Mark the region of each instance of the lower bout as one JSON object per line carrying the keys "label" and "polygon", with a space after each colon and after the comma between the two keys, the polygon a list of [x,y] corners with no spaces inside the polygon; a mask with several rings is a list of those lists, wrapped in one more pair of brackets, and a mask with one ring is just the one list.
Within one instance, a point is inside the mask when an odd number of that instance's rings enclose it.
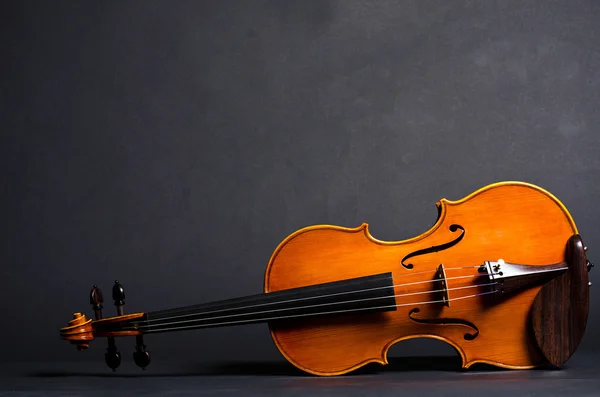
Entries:
{"label": "lower bout", "polygon": [[386,326],[373,327],[377,316],[375,315],[372,322],[358,324],[348,323],[335,326],[331,323],[313,324],[307,321],[300,325],[286,324],[270,324],[270,329],[273,340],[280,353],[294,366],[307,373],[320,376],[333,376],[351,373],[369,364],[378,364],[383,366],[388,364],[387,352],[392,346],[405,340],[422,338],[439,340],[451,345],[460,357],[460,363],[457,363],[457,370],[466,370],[477,364],[491,365],[499,368],[520,370],[536,368],[546,363],[531,345],[514,344],[503,350],[494,349],[486,350],[489,345],[482,336],[480,340],[468,342],[466,347],[455,342],[464,334],[463,330],[454,330],[446,329],[448,335],[438,335],[431,333],[413,333],[403,336],[391,335]]}

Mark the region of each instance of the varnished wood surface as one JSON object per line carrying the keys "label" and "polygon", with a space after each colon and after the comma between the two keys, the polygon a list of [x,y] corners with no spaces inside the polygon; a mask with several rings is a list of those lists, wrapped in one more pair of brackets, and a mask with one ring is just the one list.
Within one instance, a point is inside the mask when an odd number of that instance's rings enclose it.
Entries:
{"label": "varnished wood surface", "polygon": [[138,330],[131,330],[115,331],[111,331],[95,330],[94,335],[97,337],[123,337],[134,336],[143,335],[143,332]]}
{"label": "varnished wood surface", "polygon": [[84,350],[88,348],[90,343],[94,338],[92,323],[92,319],[87,319],[85,315],[79,312],[73,314],[73,319],[69,321],[68,325],[60,329],[61,339],[69,341],[76,346],[78,350]]}
{"label": "varnished wood surface", "polygon": [[88,348],[90,343],[96,337],[120,337],[141,335],[143,332],[136,330],[119,330],[103,329],[103,326],[118,325],[131,320],[141,319],[145,313],[135,313],[96,320],[87,319],[85,315],[81,313],[74,313],[73,318],[66,327],[60,329],[61,339],[70,341],[73,344],[80,350],[84,350]]}
{"label": "varnished wood surface", "polygon": [[92,325],[94,328],[94,335],[97,337],[121,337],[142,335],[143,332],[136,330],[114,330],[113,327],[118,327],[127,322],[133,320],[142,319],[145,313],[132,313],[113,317],[105,318],[93,321]]}
{"label": "varnished wood surface", "polygon": [[537,343],[544,357],[552,364],[556,366],[561,366],[570,358],[577,348],[583,337],[587,322],[589,306],[589,293],[587,260],[584,249],[583,241],[579,235],[575,235],[569,241],[567,248],[567,259],[569,263],[569,269],[566,273],[544,285],[538,293],[534,301],[531,314],[532,326]]}
{"label": "varnished wood surface", "polygon": [[119,323],[131,320],[140,319],[144,316],[145,313],[136,313],[126,314],[118,316],[104,318],[97,320],[93,321],[93,325],[97,326],[108,325],[114,323]]}
{"label": "varnished wood surface", "polygon": [[[442,305],[421,305],[414,302],[433,299],[428,295],[397,297],[399,306],[396,311],[362,316],[351,315],[296,321],[274,322],[270,324],[273,339],[281,353],[294,365],[307,372],[320,375],[336,375],[346,373],[371,362],[387,364],[386,352],[393,344],[405,339],[424,337],[442,340],[453,346],[461,355],[463,368],[467,368],[476,363],[487,363],[502,367],[519,369],[530,368],[546,363],[546,359],[541,355],[529,326],[529,313],[540,287],[536,287],[496,300],[485,297],[455,300],[459,296],[474,293],[473,289],[451,290],[471,284],[477,267],[485,261],[503,259],[509,262],[533,265],[545,265],[564,261],[567,240],[578,231],[572,218],[559,200],[539,187],[519,182],[504,182],[485,187],[458,201],[440,200],[437,204],[439,216],[435,224],[422,235],[403,241],[383,242],[370,235],[367,224],[352,228],[324,225],[309,227],[294,233],[281,243],[273,254],[266,271],[264,291],[268,292],[392,271],[397,295],[429,291],[426,284],[413,284],[428,278],[433,279],[439,265],[444,264],[452,299],[450,307]],[[410,258],[413,269],[402,267],[401,260],[410,253],[455,240],[458,232],[450,230],[454,223],[465,229],[464,239],[450,248]],[[414,317],[420,319],[459,319],[465,324],[430,324],[414,321],[408,316],[412,309],[418,309]],[[470,340],[464,339],[467,334],[477,336]]]}

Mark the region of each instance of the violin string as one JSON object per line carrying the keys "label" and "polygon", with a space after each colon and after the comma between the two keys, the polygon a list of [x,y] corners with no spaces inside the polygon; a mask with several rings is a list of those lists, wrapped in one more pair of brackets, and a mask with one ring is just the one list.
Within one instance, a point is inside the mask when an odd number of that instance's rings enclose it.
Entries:
{"label": "violin string", "polygon": [[[400,287],[438,282],[442,281],[444,279],[434,279],[432,280],[428,280],[410,283],[398,284],[390,286],[375,287],[350,291],[326,294],[300,298],[291,299],[280,301],[262,303],[237,307],[231,307],[222,309],[218,309],[201,312],[197,312],[185,314],[174,315],[166,317],[162,317],[155,319],[149,319],[148,322],[152,322],[168,320],[179,318],[189,317],[236,310],[243,310],[252,308],[277,304],[291,303],[306,300],[326,298],[335,296],[353,294],[383,289]],[[445,280],[450,280],[477,277],[487,276],[487,274],[476,274],[474,275],[460,276],[445,278]],[[438,291],[425,291],[428,292],[440,292]],[[178,310],[185,309],[186,308],[181,308]]]}
{"label": "violin string", "polygon": [[[437,272],[437,268],[433,269],[423,271],[402,274],[395,277],[404,277],[416,275],[420,274],[433,272]],[[465,266],[448,268],[444,268],[445,271],[461,270],[466,269],[480,268],[481,266],[482,265],[471,266],[473,265],[469,266]]]}
{"label": "violin string", "polygon": [[[260,319],[261,322],[310,316],[337,314],[354,312],[367,310],[388,309],[405,306],[423,305],[437,303],[443,303],[476,297],[491,294],[499,292],[495,290],[493,291],[486,292],[444,300],[426,301],[402,304],[388,305],[374,307],[351,309],[330,311],[326,311],[317,313],[309,313],[284,316],[279,316]],[[179,330],[205,328],[215,326],[236,325],[256,321],[256,319],[250,319],[246,320],[235,320],[227,322],[220,322],[198,325],[180,326],[176,326],[168,328],[159,328],[165,324],[151,325],[147,327],[128,327],[122,328],[125,330],[141,330],[145,333],[162,332]],[[175,322],[174,325],[180,324],[184,322]]]}
{"label": "violin string", "polygon": [[[356,293],[382,289],[393,288],[405,285],[407,284],[404,284],[379,287],[336,293],[319,295],[310,297],[300,298],[254,305],[249,305],[241,307],[236,307],[218,310],[180,315],[147,320],[149,323],[193,316],[198,316],[220,312],[236,310],[243,310],[255,307],[264,306],[274,304],[291,303],[311,299],[317,299],[334,296],[354,294]],[[409,293],[393,295],[395,297],[403,297],[422,294],[456,290],[468,288],[483,287],[498,284],[496,283],[490,283],[488,284],[477,284],[459,287],[436,290],[431,290]],[[328,303],[326,304],[342,304],[362,301],[359,299],[354,300]],[[306,308],[323,305],[325,304],[316,304],[295,308],[293,309]],[[207,319],[211,319],[224,318],[229,316],[221,316],[206,318]],[[291,308],[283,308],[281,309],[272,309],[272,311],[289,310]],[[269,311],[261,311],[245,314],[258,314],[267,312]],[[387,296],[375,298],[376,299],[391,297],[393,297],[389,295]],[[362,300],[374,299],[372,298],[367,298]],[[229,315],[233,317],[238,315]],[[435,281],[442,281],[441,280],[433,280]]]}
{"label": "violin string", "polygon": [[[232,310],[240,310],[248,308],[276,304],[285,303],[300,300],[316,299],[350,293],[355,293],[371,291],[385,288],[389,288],[389,286],[384,286],[346,292],[334,293],[307,297],[281,301],[255,304],[242,307],[234,308],[216,309],[203,312],[202,314],[206,314]],[[180,315],[176,315],[178,312],[198,310],[211,302],[203,304],[193,305],[159,311],[163,316],[173,312],[173,316],[167,317],[161,317],[161,319],[168,319],[200,314],[200,312],[196,312],[191,314]],[[395,279],[402,277],[412,276],[427,273],[437,272],[437,269],[432,269],[430,270],[423,271],[407,274],[403,274],[394,276]],[[443,269],[446,271],[478,268],[481,266],[464,266]],[[420,283],[425,283],[439,281],[434,279],[416,283],[400,284],[394,285],[391,287],[401,287],[407,285],[414,285]],[[471,276],[462,276],[466,278]],[[454,278],[445,278],[449,280]],[[266,295],[269,293],[265,293],[262,295]],[[220,302],[212,302],[218,304]],[[483,274],[485,277],[487,274]]]}
{"label": "violin string", "polygon": [[414,285],[423,284],[433,282],[437,282],[445,280],[463,279],[466,278],[477,277],[488,276],[488,274],[474,274],[476,275],[457,276],[453,277],[449,277],[437,279],[421,281],[417,282],[407,283],[402,284],[394,285],[394,287],[400,287]]}
{"label": "violin string", "polygon": [[[213,320],[232,317],[247,316],[258,315],[282,311],[297,310],[332,305],[339,305],[355,303],[381,299],[385,299],[418,295],[423,294],[459,290],[480,287],[485,287],[499,284],[496,282],[491,283],[470,285],[439,290],[425,291],[403,294],[388,295],[379,297],[374,297],[350,300],[339,302],[332,302],[308,305],[296,307],[291,307],[259,311],[211,317],[187,320],[183,320],[174,322],[162,323],[159,325],[167,325],[192,322]],[[144,322],[147,324],[153,322],[163,321],[170,318],[163,318],[162,319],[148,320]],[[200,313],[197,315],[202,315],[206,313]]]}

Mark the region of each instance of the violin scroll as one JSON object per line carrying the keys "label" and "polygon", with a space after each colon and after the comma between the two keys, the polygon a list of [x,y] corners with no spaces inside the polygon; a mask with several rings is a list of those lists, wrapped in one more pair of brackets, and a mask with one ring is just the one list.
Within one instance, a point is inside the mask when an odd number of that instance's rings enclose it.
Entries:
{"label": "violin scroll", "polygon": [[101,290],[94,284],[88,297],[94,313],[94,320],[88,318],[82,313],[74,313],[73,318],[66,326],[60,329],[61,339],[70,341],[80,351],[86,350],[95,337],[106,337],[108,344],[105,354],[105,364],[114,371],[120,366],[122,356],[117,347],[115,337],[136,336],[135,352],[133,354],[135,364],[145,370],[151,360],[150,352],[146,350],[142,334],[139,330],[124,328],[128,321],[140,319],[145,313],[124,314],[125,295],[123,287],[118,280],[113,284],[112,295],[117,312],[117,316],[104,318],[102,311],[103,296]]}
{"label": "violin scroll", "polygon": [[87,319],[84,314],[78,312],[73,314],[73,319],[69,322],[67,326],[60,329],[61,339],[70,341],[70,343],[75,345],[79,351],[84,351],[89,347],[89,343],[94,339],[93,330],[91,323],[92,319]]}

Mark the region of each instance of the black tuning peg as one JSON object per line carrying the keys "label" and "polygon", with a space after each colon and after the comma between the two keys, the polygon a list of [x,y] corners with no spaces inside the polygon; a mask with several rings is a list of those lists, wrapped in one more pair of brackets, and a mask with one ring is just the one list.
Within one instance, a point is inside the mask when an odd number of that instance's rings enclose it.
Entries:
{"label": "black tuning peg", "polygon": [[[108,367],[114,371],[121,365],[121,353],[117,349],[114,337],[108,337],[108,347],[105,356],[105,361]],[[117,279],[112,289],[112,297],[117,310],[118,315],[123,315],[124,311],[123,309],[125,296],[124,289]],[[94,300],[93,305],[97,299],[99,289],[96,289],[96,295],[94,295],[94,290],[92,290],[92,295],[91,300]],[[101,299],[101,292],[100,295],[100,300]]]}
{"label": "black tuning peg", "polygon": [[[117,349],[114,337],[108,337],[108,346],[107,350],[105,354],[105,361],[108,367],[115,371],[120,366],[121,362],[121,354]],[[103,295],[100,289],[95,285],[94,285],[90,293],[90,303],[93,308],[96,320],[102,319],[102,311]]]}
{"label": "black tuning peg", "polygon": [[121,362],[121,354],[117,349],[114,337],[108,337],[108,345],[109,345],[105,354],[105,361],[108,367],[112,369],[114,373],[116,372],[116,368],[120,366]]}
{"label": "black tuning peg", "polygon": [[90,303],[92,306],[95,315],[95,319],[97,320],[102,319],[102,313],[103,305],[102,307],[103,300],[103,296],[101,290],[95,285],[94,285],[90,293]]}
{"label": "black tuning peg", "polygon": [[145,350],[146,346],[143,341],[143,337],[139,334],[136,338],[136,352],[133,353],[134,360],[137,366],[145,370],[149,364],[151,360],[151,356],[149,352]]}
{"label": "black tuning peg", "polygon": [[112,293],[112,297],[114,301],[114,305],[115,305],[117,309],[118,315],[123,315],[123,307],[125,303],[124,298],[125,300],[125,295],[123,286],[120,284],[118,280],[116,280],[114,286],[113,284]]}

